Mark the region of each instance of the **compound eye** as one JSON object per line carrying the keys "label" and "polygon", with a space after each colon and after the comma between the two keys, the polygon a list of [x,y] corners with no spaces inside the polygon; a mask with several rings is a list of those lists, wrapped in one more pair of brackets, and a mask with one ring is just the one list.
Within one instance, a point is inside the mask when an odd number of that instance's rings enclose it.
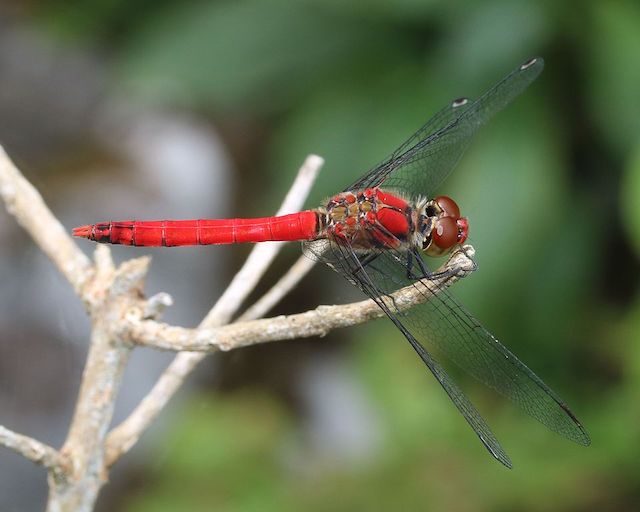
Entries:
{"label": "compound eye", "polygon": [[458,243],[459,239],[458,236],[459,234],[458,225],[455,219],[451,217],[442,217],[437,220],[436,224],[432,232],[432,238],[434,243],[441,249],[446,251]]}
{"label": "compound eye", "polygon": [[460,210],[456,202],[451,198],[447,196],[439,196],[435,198],[435,201],[438,205],[444,212],[444,216],[448,217],[459,218],[460,216]]}

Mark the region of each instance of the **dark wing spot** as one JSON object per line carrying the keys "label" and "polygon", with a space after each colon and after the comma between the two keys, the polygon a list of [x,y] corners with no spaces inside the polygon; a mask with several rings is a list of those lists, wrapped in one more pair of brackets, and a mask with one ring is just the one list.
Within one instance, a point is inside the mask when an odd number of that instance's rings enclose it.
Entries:
{"label": "dark wing spot", "polygon": [[536,58],[531,58],[523,63],[520,67],[519,69],[522,71],[526,70],[528,68],[536,63],[538,59]]}
{"label": "dark wing spot", "polygon": [[457,108],[466,104],[470,101],[468,100],[470,99],[462,97],[464,98],[459,98],[454,100],[451,105],[452,107],[453,108]]}

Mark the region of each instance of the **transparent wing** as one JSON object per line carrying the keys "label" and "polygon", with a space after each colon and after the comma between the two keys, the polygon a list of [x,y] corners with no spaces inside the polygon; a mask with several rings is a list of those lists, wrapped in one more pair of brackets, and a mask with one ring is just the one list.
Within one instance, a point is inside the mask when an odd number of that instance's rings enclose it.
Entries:
{"label": "transparent wing", "polygon": [[465,151],[478,128],[517,97],[537,78],[544,66],[544,61],[539,57],[525,62],[482,95],[477,101],[463,98],[454,101],[433,117],[404,143],[386,160],[371,170],[345,190],[356,190],[379,186],[402,191],[409,197],[423,196],[432,197],[433,193],[452,170]]}
{"label": "transparent wing", "polygon": [[459,411],[474,431],[491,455],[508,468],[512,468],[512,462],[487,424],[474,406],[437,361],[423,346],[397,316],[380,298],[380,291],[363,270],[359,256],[348,247],[342,246],[323,240],[304,243],[305,252],[309,257],[323,261],[352,283],[359,287],[367,295],[373,299],[403,334],[416,352],[435,377]]}
{"label": "transparent wing", "polygon": [[[419,253],[404,253],[387,249],[360,256],[353,249],[325,240],[305,243],[305,251],[326,263],[370,297],[374,299],[404,335],[437,379],[486,447],[499,461],[510,467],[508,458],[480,415],[426,348],[435,349],[445,357],[482,382],[510,399],[526,412],[552,430],[582,445],[590,445],[589,435],[565,403],[532,371],[492,335],[445,289],[438,289],[436,284],[424,276],[425,262],[415,260],[421,257]],[[393,311],[379,298],[403,287],[416,284],[418,280],[434,296],[404,312]],[[418,285],[416,289],[428,293]]]}
{"label": "transparent wing", "polygon": [[[554,431],[580,444],[590,445],[590,439],[583,427],[565,403],[531,370],[489,332],[445,289],[439,289],[427,278],[420,281],[434,296],[422,304],[418,304],[400,316],[401,320],[420,343],[436,349],[448,359],[479,380],[510,399],[526,412]],[[417,252],[409,254],[386,250],[365,269],[369,280],[375,284],[379,293],[385,294],[415,283],[420,276],[421,264],[414,260],[422,256]]]}

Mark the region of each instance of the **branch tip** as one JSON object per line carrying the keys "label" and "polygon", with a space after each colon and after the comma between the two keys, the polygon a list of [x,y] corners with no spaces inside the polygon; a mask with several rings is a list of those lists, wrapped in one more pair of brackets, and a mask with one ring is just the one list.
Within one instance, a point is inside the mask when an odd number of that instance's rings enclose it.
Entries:
{"label": "branch tip", "polygon": [[161,317],[165,310],[169,307],[173,305],[173,299],[168,293],[160,292],[149,298],[146,302],[143,314],[143,319],[155,319]]}
{"label": "branch tip", "polygon": [[58,471],[62,466],[62,458],[59,452],[53,448],[37,440],[10,430],[0,425],[0,445],[4,446],[21,455],[31,461],[52,471]]}

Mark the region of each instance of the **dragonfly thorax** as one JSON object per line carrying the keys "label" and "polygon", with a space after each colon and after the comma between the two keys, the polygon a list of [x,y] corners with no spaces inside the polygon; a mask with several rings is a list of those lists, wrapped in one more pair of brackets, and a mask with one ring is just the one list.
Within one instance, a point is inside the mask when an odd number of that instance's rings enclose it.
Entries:
{"label": "dragonfly thorax", "polygon": [[402,249],[411,243],[415,225],[413,213],[414,209],[408,201],[396,194],[376,188],[368,188],[363,190],[343,192],[330,198],[325,207],[321,209],[323,219],[321,228],[323,236],[338,243],[347,244],[357,250],[371,250],[379,248],[388,249]]}

